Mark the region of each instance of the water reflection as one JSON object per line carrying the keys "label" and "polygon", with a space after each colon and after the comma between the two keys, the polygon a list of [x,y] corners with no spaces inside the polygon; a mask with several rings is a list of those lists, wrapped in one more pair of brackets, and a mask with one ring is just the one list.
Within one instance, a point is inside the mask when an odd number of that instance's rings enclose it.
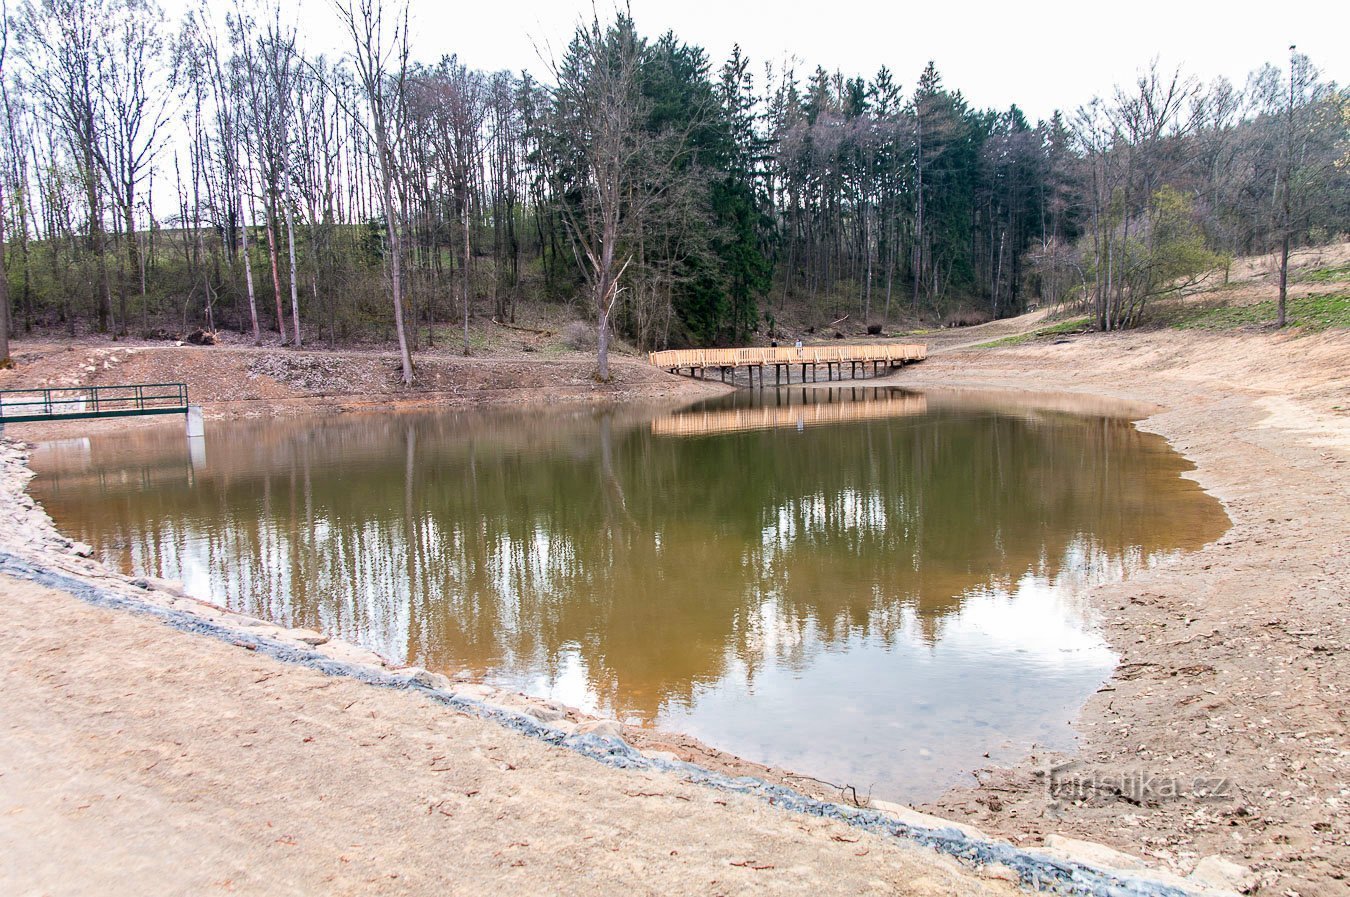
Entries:
{"label": "water reflection", "polygon": [[1180,475],[1185,462],[1123,418],[998,405],[961,396],[846,389],[747,395],[674,414],[635,410],[463,415],[388,415],[211,426],[205,460],[191,459],[176,427],[92,438],[78,451],[52,442],[37,451],[35,490],[64,529],[122,568],[183,580],[192,592],[271,619],[337,633],[390,656],[450,672],[461,671],[641,723],[673,727],[745,756],[875,788],[878,795],[922,800],[982,763],[985,751],[1015,755],[1034,741],[1067,748],[1073,711],[1109,672],[1112,658],[1080,604],[1084,587],[1217,537],[1226,521],[1215,503]]}

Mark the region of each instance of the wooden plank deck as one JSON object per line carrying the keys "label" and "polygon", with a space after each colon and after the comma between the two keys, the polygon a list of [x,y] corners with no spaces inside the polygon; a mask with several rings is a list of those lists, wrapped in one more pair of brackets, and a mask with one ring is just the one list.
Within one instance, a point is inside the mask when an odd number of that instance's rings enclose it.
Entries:
{"label": "wooden plank deck", "polygon": [[772,368],[776,385],[791,384],[794,369],[800,368],[800,382],[806,382],[808,367],[813,381],[818,380],[818,368],[825,365],[828,380],[843,379],[844,366],[849,365],[852,380],[866,375],[870,365],[872,376],[926,358],[926,344],[868,344],[864,345],[818,345],[798,347],[753,347],[710,349],[667,350],[649,353],[649,363],[672,373],[707,378],[708,369],[718,370],[723,380],[740,369],[746,369],[750,385],[754,387],[757,373],[760,387],[764,386],[765,368]]}

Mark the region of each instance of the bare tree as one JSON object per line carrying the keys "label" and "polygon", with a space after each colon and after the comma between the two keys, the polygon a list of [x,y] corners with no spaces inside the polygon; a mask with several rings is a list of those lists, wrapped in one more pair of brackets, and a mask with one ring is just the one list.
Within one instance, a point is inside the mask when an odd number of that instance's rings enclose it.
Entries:
{"label": "bare tree", "polygon": [[163,10],[152,0],[123,0],[105,7],[104,39],[95,58],[95,95],[102,139],[95,155],[106,179],[116,188],[113,199],[124,225],[125,255],[128,267],[119,286],[121,330],[125,334],[128,323],[126,303],[126,278],[138,276],[142,266],[136,234],[135,212],[140,188],[151,175],[156,158],[163,147],[175,97],[175,67],[170,43],[162,33]]}
{"label": "bare tree", "polygon": [[1325,188],[1324,177],[1334,166],[1335,152],[1317,152],[1317,132],[1327,128],[1327,120],[1332,114],[1332,87],[1320,81],[1318,72],[1307,56],[1297,52],[1296,46],[1290,46],[1288,78],[1282,84],[1277,70],[1267,66],[1257,77],[1255,87],[1268,123],[1276,130],[1275,201],[1272,215],[1279,238],[1280,258],[1277,327],[1286,327],[1289,258],[1295,233],[1304,228],[1311,209]]}
{"label": "bare tree", "polygon": [[194,14],[193,35],[196,39],[197,51],[205,58],[199,61],[207,67],[215,109],[215,129],[218,146],[223,214],[222,228],[232,242],[233,230],[238,229],[238,256],[242,259],[250,324],[254,346],[262,344],[249,246],[249,222],[245,215],[244,192],[247,184],[242,151],[244,142],[240,132],[240,106],[245,103],[236,73],[222,58],[216,40],[216,34],[209,22],[208,9],[204,6]]}
{"label": "bare tree", "polygon": [[25,0],[17,19],[21,53],[31,89],[35,91],[68,148],[80,175],[87,215],[85,250],[95,263],[99,277],[92,287],[98,330],[107,332],[111,317],[111,294],[106,268],[103,212],[104,190],[99,157],[103,144],[97,107],[98,57],[107,40],[105,0]]}
{"label": "bare tree", "polygon": [[640,218],[652,195],[648,184],[641,183],[640,174],[653,150],[642,128],[646,110],[639,83],[642,45],[630,19],[621,16],[613,26],[605,29],[597,18],[577,31],[564,59],[553,67],[558,134],[570,144],[571,168],[580,195],[573,201],[563,200],[560,204],[574,250],[585,273],[596,318],[597,338],[597,377],[604,382],[611,379],[608,354],[611,316],[619,294],[621,277],[634,258],[631,250],[622,253],[620,244],[626,230]]}
{"label": "bare tree", "polygon": [[[4,198],[4,176],[0,173],[0,369],[13,367],[9,344],[11,321],[11,310],[6,263],[5,226],[6,208]],[[7,2],[0,5],[0,83],[4,82],[7,76],[4,63],[7,53],[9,32]],[[12,130],[12,122],[7,122],[7,130]],[[8,105],[5,111],[8,117]]]}
{"label": "bare tree", "polygon": [[353,43],[353,60],[368,107],[370,122],[362,125],[374,149],[380,184],[380,199],[388,232],[390,280],[403,383],[411,386],[414,376],[404,322],[402,268],[403,245],[400,210],[396,204],[394,184],[398,127],[404,104],[409,52],[408,12],[405,0],[397,2],[390,24],[386,24],[383,0],[335,0],[334,6]]}

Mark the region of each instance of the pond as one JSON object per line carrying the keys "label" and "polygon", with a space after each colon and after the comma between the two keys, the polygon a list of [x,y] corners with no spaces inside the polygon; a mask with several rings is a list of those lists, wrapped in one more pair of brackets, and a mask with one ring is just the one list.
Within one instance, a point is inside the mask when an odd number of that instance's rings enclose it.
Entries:
{"label": "pond", "polygon": [[467,670],[482,680],[642,725],[686,733],[726,751],[896,800],[929,800],[991,762],[1016,762],[1035,745],[1072,751],[1072,719],[1116,662],[1085,598],[1091,584],[1123,577],[1218,538],[1229,523],[1218,503],[1181,475],[1191,467],[1158,436],[1141,433],[1119,409],[1057,407],[994,394],[846,387],[745,393],[686,409],[618,408],[459,413],[394,413],[211,424],[191,451],[178,423],[39,445],[32,489],[63,531],[121,570],[183,581],[191,593],[270,620],[330,632],[395,659],[451,674]]}

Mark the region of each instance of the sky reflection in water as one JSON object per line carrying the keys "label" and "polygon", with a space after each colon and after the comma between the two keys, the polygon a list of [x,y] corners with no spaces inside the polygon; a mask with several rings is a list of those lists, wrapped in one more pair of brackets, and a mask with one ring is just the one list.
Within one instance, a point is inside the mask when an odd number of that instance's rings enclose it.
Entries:
{"label": "sky reflection in water", "polygon": [[209,425],[204,457],[192,457],[178,427],[159,427],[44,445],[36,452],[34,490],[63,529],[118,567],[184,581],[192,592],[280,622],[324,629],[398,659],[453,673],[465,668],[486,679],[634,722],[679,730],[740,755],[908,801],[930,798],[989,760],[1016,760],[1034,743],[1070,749],[1075,711],[1109,673],[1115,658],[1092,626],[1084,589],[1214,539],[1227,524],[1218,504],[1183,477],[1185,460],[1120,416],[1041,409],[996,398],[867,388],[746,395],[679,412],[638,409],[459,414],[378,415]]}

